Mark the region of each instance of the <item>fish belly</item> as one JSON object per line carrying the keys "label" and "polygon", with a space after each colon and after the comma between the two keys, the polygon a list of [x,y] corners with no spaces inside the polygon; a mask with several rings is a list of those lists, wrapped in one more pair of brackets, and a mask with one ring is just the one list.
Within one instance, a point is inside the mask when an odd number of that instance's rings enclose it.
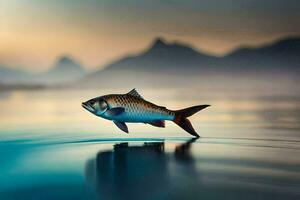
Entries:
{"label": "fish belly", "polygon": [[115,116],[113,120],[124,122],[142,123],[146,123],[155,121],[160,120],[173,120],[173,116],[165,115],[160,113],[156,113],[150,112],[152,113],[147,112],[143,112],[139,113],[135,112],[125,112],[117,116]]}

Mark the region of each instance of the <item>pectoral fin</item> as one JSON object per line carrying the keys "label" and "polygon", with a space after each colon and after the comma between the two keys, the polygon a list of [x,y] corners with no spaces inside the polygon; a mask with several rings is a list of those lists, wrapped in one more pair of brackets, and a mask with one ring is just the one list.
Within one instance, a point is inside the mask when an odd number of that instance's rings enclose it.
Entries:
{"label": "pectoral fin", "polygon": [[116,125],[118,128],[127,133],[128,133],[128,129],[127,125],[123,122],[113,121]]}
{"label": "pectoral fin", "polygon": [[165,121],[161,120],[162,121],[158,120],[157,121],[153,121],[149,123],[147,124],[149,124],[156,127],[160,127],[164,128],[165,126]]}
{"label": "pectoral fin", "polygon": [[114,107],[116,108],[112,108],[106,111],[106,114],[110,116],[116,116],[122,114],[125,110],[125,108],[121,107]]}

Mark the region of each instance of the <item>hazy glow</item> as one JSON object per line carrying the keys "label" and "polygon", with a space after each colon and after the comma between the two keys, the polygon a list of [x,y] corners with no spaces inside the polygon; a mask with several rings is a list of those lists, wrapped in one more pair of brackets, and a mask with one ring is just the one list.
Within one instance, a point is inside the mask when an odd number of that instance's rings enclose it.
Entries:
{"label": "hazy glow", "polygon": [[[7,136],[14,137],[10,132],[21,133],[28,138],[28,133],[33,133],[34,137],[49,133],[51,136],[64,137],[70,134],[75,137],[77,134],[84,133],[86,136],[95,134],[102,137],[106,135],[110,137],[141,137],[145,136],[158,137],[170,137],[170,132],[172,136],[184,137],[188,135],[172,122],[167,122],[166,129],[158,129],[154,127],[140,123],[136,124],[130,123],[129,128],[132,134],[126,135],[122,134],[112,122],[102,119],[91,114],[81,107],[82,102],[100,93],[106,94],[108,91],[90,90],[85,91],[44,91],[22,92],[18,91],[5,94],[1,97],[0,106],[1,113],[0,117],[1,137]],[[256,137],[260,138],[267,137],[277,137],[273,132],[277,127],[281,131],[288,130],[295,131],[299,130],[299,115],[296,113],[300,106],[299,99],[288,98],[272,102],[263,99],[249,98],[244,99],[238,97],[230,98],[226,98],[220,93],[221,99],[214,97],[212,98],[206,97],[202,100],[204,94],[200,94],[190,99],[178,99],[175,94],[169,93],[163,90],[159,91],[155,94],[150,90],[143,90],[143,96],[152,102],[166,106],[171,109],[178,109],[198,104],[207,103],[213,105],[190,118],[195,128],[205,137],[221,136],[232,137]],[[125,91],[119,88],[119,92]],[[270,128],[270,132],[265,128]]]}
{"label": "hazy glow", "polygon": [[162,36],[172,40],[180,40],[191,44],[196,48],[216,54],[223,54],[242,44],[249,44],[254,45],[271,41],[282,36],[300,34],[299,25],[300,21],[299,11],[300,2],[291,0],[286,1],[274,0],[258,1],[226,0],[221,2],[216,0],[210,1],[198,1],[194,0],[182,1],[177,0],[165,1],[154,0],[150,2],[133,0],[120,3],[115,0],[94,0],[80,1],[76,0],[70,1],[65,0],[57,1],[21,0],[0,0],[0,63],[14,67],[22,66],[31,69],[46,69],[58,55],[65,54],[72,55],[90,68],[98,67],[118,57],[144,49],[154,37]]}

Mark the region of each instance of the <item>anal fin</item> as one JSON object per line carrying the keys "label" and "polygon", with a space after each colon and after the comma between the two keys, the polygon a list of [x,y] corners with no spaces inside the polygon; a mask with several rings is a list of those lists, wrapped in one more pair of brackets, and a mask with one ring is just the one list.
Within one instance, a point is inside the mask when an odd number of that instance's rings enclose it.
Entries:
{"label": "anal fin", "polygon": [[129,132],[128,129],[127,125],[123,122],[115,121],[113,121],[118,128],[123,131],[127,133]]}
{"label": "anal fin", "polygon": [[155,120],[157,121],[148,122],[148,124],[152,125],[152,126],[164,128],[165,126],[165,121],[163,120]]}

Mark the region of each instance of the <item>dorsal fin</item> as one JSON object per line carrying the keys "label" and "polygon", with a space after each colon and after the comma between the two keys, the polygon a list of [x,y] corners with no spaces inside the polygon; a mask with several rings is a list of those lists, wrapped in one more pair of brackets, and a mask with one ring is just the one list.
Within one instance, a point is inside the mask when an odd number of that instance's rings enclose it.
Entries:
{"label": "dorsal fin", "polygon": [[127,94],[137,97],[143,99],[143,97],[139,94],[135,88],[133,89],[129,92]]}

